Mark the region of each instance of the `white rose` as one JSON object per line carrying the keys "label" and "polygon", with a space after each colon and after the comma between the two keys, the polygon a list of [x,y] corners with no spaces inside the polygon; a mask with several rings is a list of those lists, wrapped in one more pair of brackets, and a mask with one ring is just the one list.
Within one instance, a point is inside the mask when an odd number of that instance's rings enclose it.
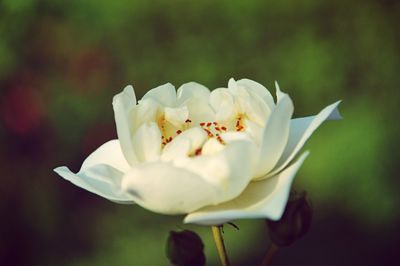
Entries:
{"label": "white rose", "polygon": [[276,83],[277,99],[276,104],[267,89],[259,83],[246,79],[236,81],[231,79],[228,84],[228,88],[220,88],[210,92],[206,87],[193,82],[182,85],[177,92],[172,84],[166,84],[150,90],[138,103],[132,86],[128,86],[119,94],[114,97],[113,102],[118,138],[102,145],[85,160],[79,172],[74,174],[66,167],[59,167],[55,169],[57,173],[74,184],[117,203],[135,203],[152,211],[165,214],[187,214],[183,222],[207,225],[214,225],[241,218],[268,218],[274,220],[280,219],[287,201],[294,176],[307,156],[308,151],[297,157],[300,150],[306,141],[320,124],[328,119],[340,119],[337,109],[339,102],[328,106],[315,116],[292,119],[293,104],[289,96],[281,91]]}

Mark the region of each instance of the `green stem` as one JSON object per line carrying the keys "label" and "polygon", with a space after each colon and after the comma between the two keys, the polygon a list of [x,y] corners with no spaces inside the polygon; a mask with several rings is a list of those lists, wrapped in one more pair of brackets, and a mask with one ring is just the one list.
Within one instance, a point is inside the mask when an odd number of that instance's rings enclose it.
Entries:
{"label": "green stem", "polygon": [[230,265],[229,261],[225,247],[223,238],[221,233],[221,229],[220,226],[212,226],[212,231],[214,239],[217,249],[218,253],[221,263],[222,266],[228,266]]}
{"label": "green stem", "polygon": [[268,266],[272,265],[272,260],[274,256],[277,252],[279,248],[275,244],[271,244],[271,246],[268,251],[264,258],[262,263],[261,266]]}

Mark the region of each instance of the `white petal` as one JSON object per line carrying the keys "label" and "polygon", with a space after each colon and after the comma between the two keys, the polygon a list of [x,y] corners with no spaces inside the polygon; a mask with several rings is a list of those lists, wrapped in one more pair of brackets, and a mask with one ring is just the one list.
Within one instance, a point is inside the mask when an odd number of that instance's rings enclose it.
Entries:
{"label": "white petal", "polygon": [[228,89],[224,88],[220,88],[211,92],[210,99],[210,104],[211,106],[214,110],[216,114],[216,120],[219,122],[223,122],[228,121],[235,118],[236,113],[233,96],[231,94]]}
{"label": "white petal", "polygon": [[225,142],[228,143],[230,143],[234,141],[243,140],[251,141],[253,140],[250,135],[246,132],[242,132],[230,131],[229,132],[225,132],[220,134],[221,139]]}
{"label": "white petal", "polygon": [[275,104],[272,96],[268,90],[267,88],[262,85],[261,84],[249,79],[242,79],[238,81],[237,80],[237,84],[245,87],[257,94],[267,105],[269,108],[271,112],[275,106]]}
{"label": "white petal", "polygon": [[280,87],[277,81],[275,81],[276,93],[278,103],[285,95],[285,93],[283,93],[280,89]]}
{"label": "white petal", "polygon": [[150,122],[154,122],[158,120],[158,116],[162,108],[159,103],[155,100],[151,98],[144,99],[140,100],[137,106],[135,106],[134,111],[134,118],[131,122],[134,124],[133,131],[136,131],[142,124]]}
{"label": "white petal", "polygon": [[225,149],[218,153],[211,155],[204,155],[191,158],[185,161],[181,161],[179,166],[183,167],[188,170],[197,174],[210,183],[223,190],[222,193],[218,194],[217,203],[223,202],[234,198],[240,194],[245,188],[253,175],[253,169],[255,161],[255,148],[253,143],[249,141],[235,141],[225,146]]}
{"label": "white petal", "polygon": [[283,214],[289,195],[292,182],[298,170],[308,155],[307,151],[293,164],[279,174],[269,179],[261,181],[251,182],[244,192],[234,200],[214,206],[206,207],[190,214],[185,217],[184,222],[205,225],[218,225],[235,219],[268,218],[274,220],[279,220]]}
{"label": "white petal", "polygon": [[53,170],[67,180],[80,187],[88,191],[98,195],[112,201],[120,203],[133,203],[133,197],[120,189],[120,185],[123,173],[116,169],[110,166],[102,164],[99,164],[83,169],[76,174],[72,172],[66,167],[59,167]]}
{"label": "white petal", "polygon": [[164,110],[165,112],[165,119],[169,122],[175,127],[177,128],[181,128],[182,126],[188,118],[189,116],[189,111],[186,105],[181,107],[175,108],[166,107]]}
{"label": "white petal", "polygon": [[184,84],[178,88],[177,93],[177,101],[178,105],[182,105],[186,101],[189,99],[194,98],[198,100],[200,100],[204,102],[207,102],[210,94],[210,92],[208,88],[198,83],[194,82],[190,82]]}
{"label": "white petal", "polygon": [[159,102],[161,105],[166,106],[175,106],[176,104],[176,93],[175,88],[171,83],[167,83],[165,84],[152,89],[145,94],[142,99],[146,99],[151,98]]}
{"label": "white petal", "polygon": [[262,177],[266,174],[271,171],[278,161],[285,147],[288,140],[290,121],[294,109],[293,104],[289,96],[286,94],[278,101],[277,105],[268,120],[264,131],[262,143],[260,153],[260,157],[256,172],[255,178]]}
{"label": "white petal", "polygon": [[156,123],[150,122],[152,123],[146,123],[141,126],[137,131],[133,139],[135,151],[137,156],[138,160],[142,162],[151,161],[157,160],[159,158],[161,151],[161,134],[159,129]]}
{"label": "white petal", "polygon": [[209,204],[215,204],[219,193],[217,188],[199,176],[194,173],[182,168],[178,168],[169,163],[159,162],[141,164],[134,168],[123,177],[122,188],[133,196],[136,203],[147,209],[158,213],[167,214],[182,214],[187,213]]}
{"label": "white petal", "polygon": [[225,148],[224,145],[214,138],[210,138],[203,146],[202,149],[202,154],[203,156],[208,155],[213,155],[217,153],[222,151]]}
{"label": "white petal", "polygon": [[285,167],[298,153],[315,130],[326,120],[336,120],[341,118],[337,108],[340,102],[339,101],[326,107],[317,115],[308,117],[293,119],[291,120],[290,131],[288,141],[284,151],[275,168],[268,176],[274,175]]}
{"label": "white petal", "polygon": [[217,120],[216,119],[215,113],[209,104],[208,99],[196,98],[189,98],[189,99],[185,101],[185,107],[186,105],[189,111],[189,118],[192,122],[189,124],[192,126],[199,126],[199,123],[213,121]]}
{"label": "white petal", "polygon": [[96,165],[101,164],[109,165],[118,170],[122,172],[127,172],[130,168],[130,166],[126,160],[122,152],[119,140],[112,140],[107,142],[102,145],[87,157],[83,163],[80,171],[84,171],[84,170]]}
{"label": "white petal", "polygon": [[124,154],[129,164],[134,165],[137,160],[133,149],[133,145],[131,137],[132,133],[132,128],[133,114],[132,110],[136,104],[136,97],[132,86],[127,86],[122,92],[114,96],[113,101],[113,106],[115,118],[118,137],[120,141],[121,147]]}
{"label": "white petal", "polygon": [[187,157],[191,153],[192,153],[197,149],[201,147],[207,139],[207,133],[202,129],[197,127],[186,130],[177,136],[169,143],[164,147],[162,156],[162,160],[167,161],[171,161],[177,158],[182,157]]}
{"label": "white petal", "polygon": [[245,126],[245,131],[258,146],[260,146],[262,142],[263,138],[264,128],[253,122],[249,120],[245,120],[244,122]]}

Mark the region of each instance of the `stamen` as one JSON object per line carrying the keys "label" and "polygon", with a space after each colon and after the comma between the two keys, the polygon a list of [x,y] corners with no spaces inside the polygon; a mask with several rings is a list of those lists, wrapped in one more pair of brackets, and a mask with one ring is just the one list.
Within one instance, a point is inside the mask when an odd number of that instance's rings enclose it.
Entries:
{"label": "stamen", "polygon": [[201,155],[202,151],[202,148],[199,148],[195,150],[195,155],[197,156]]}
{"label": "stamen", "polygon": [[189,119],[188,119],[184,122],[187,123],[191,123],[193,121]]}
{"label": "stamen", "polygon": [[200,124],[201,127],[205,126],[205,123],[203,122],[201,123]]}
{"label": "stamen", "polygon": [[207,127],[209,127],[213,124],[210,122],[209,122],[207,123]]}
{"label": "stamen", "polygon": [[217,134],[217,139],[221,144],[225,145],[225,143],[219,134],[218,136]]}
{"label": "stamen", "polygon": [[176,133],[178,135],[182,133],[182,131],[181,130],[177,130]]}
{"label": "stamen", "polygon": [[224,126],[223,126],[220,128],[224,131],[226,131],[228,129]]}

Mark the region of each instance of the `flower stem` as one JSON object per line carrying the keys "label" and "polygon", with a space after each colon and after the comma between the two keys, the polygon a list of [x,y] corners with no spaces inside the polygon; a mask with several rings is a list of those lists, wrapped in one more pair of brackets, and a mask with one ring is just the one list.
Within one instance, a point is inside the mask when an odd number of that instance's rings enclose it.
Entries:
{"label": "flower stem", "polygon": [[212,231],[214,239],[217,249],[218,253],[221,263],[222,266],[228,266],[230,265],[229,261],[225,247],[223,238],[221,233],[221,229],[220,226],[212,226]]}
{"label": "flower stem", "polygon": [[272,243],[267,253],[264,258],[262,263],[261,266],[268,266],[272,265],[272,260],[274,256],[277,252],[279,248],[278,247],[278,246]]}

